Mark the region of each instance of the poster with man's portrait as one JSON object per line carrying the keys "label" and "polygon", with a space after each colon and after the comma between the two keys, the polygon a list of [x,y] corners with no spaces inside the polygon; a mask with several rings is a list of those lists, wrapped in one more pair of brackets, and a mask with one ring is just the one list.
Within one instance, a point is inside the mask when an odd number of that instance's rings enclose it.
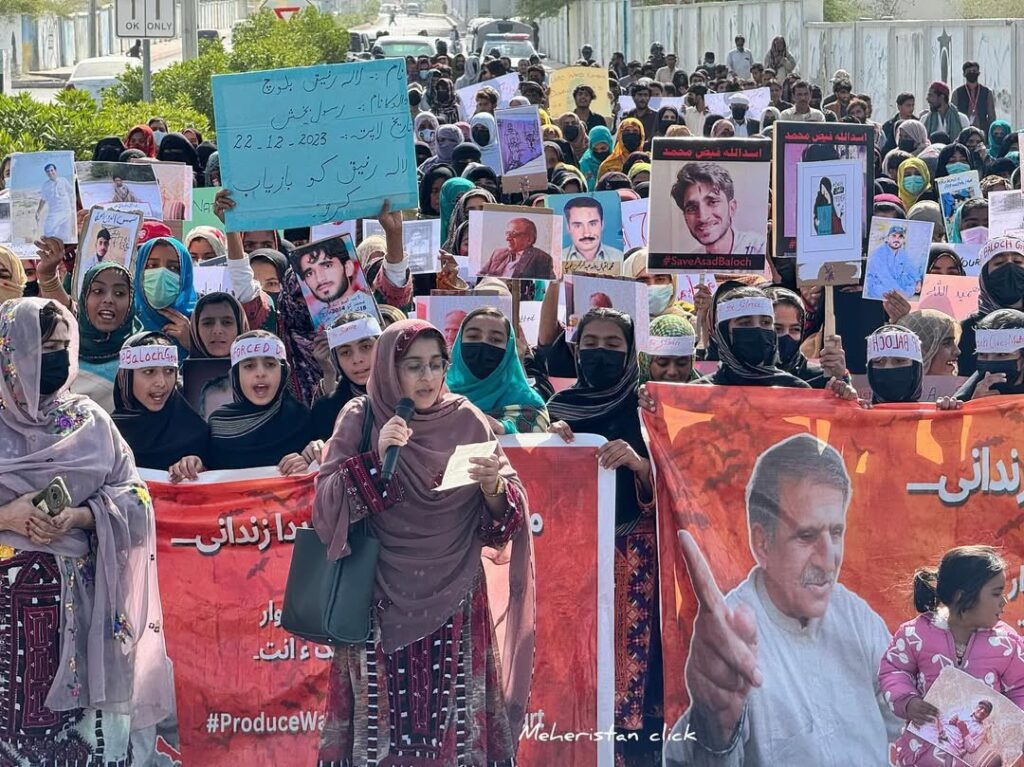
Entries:
{"label": "poster with man's portrait", "polygon": [[797,169],[798,224],[797,257],[797,275],[801,284],[818,285],[840,285],[855,284],[859,281],[863,235],[861,211],[861,197],[862,169],[855,159],[834,162],[799,163]]}
{"label": "poster with man's portrait", "polygon": [[80,240],[72,284],[72,295],[80,300],[83,279],[88,270],[100,262],[107,261],[118,263],[132,271],[132,258],[144,218],[138,212],[126,212],[106,209],[98,206],[92,208]]}
{"label": "poster with man's portrait", "polygon": [[969,199],[982,197],[979,174],[976,169],[960,173],[952,174],[935,180],[940,205],[945,229],[947,235],[952,232],[953,224],[957,209]]}
{"label": "poster with man's portrait", "polygon": [[654,140],[650,203],[648,270],[655,273],[715,271],[764,273],[768,217],[771,143],[763,139],[658,138]]}
{"label": "poster with man's portrait", "polygon": [[52,151],[13,154],[9,182],[11,209],[12,249],[22,257],[36,258],[36,249],[34,243],[42,237],[53,237],[67,244],[77,244],[77,232],[74,154],[69,151]]}
{"label": "poster with man's portrait", "polygon": [[481,277],[492,276],[513,279],[557,280],[561,275],[562,218],[549,209],[496,205],[485,205],[482,209],[469,212],[469,247],[470,273]]}
{"label": "poster with man's portrait", "polygon": [[862,231],[866,229],[871,210],[874,179],[874,150],[875,126],[849,123],[830,123],[778,122],[774,125],[772,140],[772,232],[775,257],[793,257],[797,255],[798,226],[797,169],[800,163],[857,160],[864,173],[861,188],[863,203],[855,208],[851,199],[851,212],[859,210],[862,218]]}
{"label": "poster with man's portrait", "polygon": [[1024,731],[1024,712],[1017,705],[983,681],[955,667],[945,666],[923,699],[940,712],[934,720],[922,726],[910,723],[907,728],[919,737],[957,759],[956,764],[966,764],[971,767],[997,764],[1010,765],[1018,763],[1021,752],[1021,738]]}
{"label": "poster with man's portrait", "polygon": [[289,255],[290,265],[299,278],[301,289],[315,329],[328,325],[341,314],[354,311],[365,312],[382,322],[373,294],[363,273],[351,239],[346,233],[295,249]]}
{"label": "poster with man's portrait", "polygon": [[163,205],[160,188],[153,170],[153,165],[149,163],[127,163],[96,161],[75,163],[83,207],[116,205],[121,211],[134,207],[146,218],[162,219]]}
{"label": "poster with man's portrait", "polygon": [[192,209],[192,197],[194,176],[192,168],[182,163],[156,162],[151,164],[159,186],[162,200],[163,220],[185,220],[190,217]]}
{"label": "poster with man's portrait", "polygon": [[566,341],[575,341],[575,331],[580,319],[591,310],[601,308],[613,309],[625,313],[633,319],[636,348],[642,348],[649,336],[648,285],[625,277],[599,277],[581,274],[567,275],[565,281]]}
{"label": "poster with man's portrait", "polygon": [[564,273],[582,273],[615,276],[620,275],[623,258],[623,239],[621,199],[615,190],[594,193],[550,195],[546,198],[547,206],[562,218],[562,268]]}
{"label": "poster with man's portrait", "polygon": [[912,221],[873,216],[869,231],[866,269],[863,296],[868,299],[883,300],[884,294],[890,291],[897,291],[908,299],[920,297],[931,243],[934,223],[930,221]]}

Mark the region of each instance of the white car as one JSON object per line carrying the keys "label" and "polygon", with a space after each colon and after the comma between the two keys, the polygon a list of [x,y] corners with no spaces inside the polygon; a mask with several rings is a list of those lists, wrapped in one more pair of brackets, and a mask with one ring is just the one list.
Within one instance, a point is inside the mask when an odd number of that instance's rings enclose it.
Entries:
{"label": "white car", "polygon": [[84,90],[99,102],[102,89],[115,85],[118,76],[122,74],[130,66],[140,66],[140,61],[134,58],[118,56],[107,56],[82,60],[75,66],[65,88],[68,89]]}

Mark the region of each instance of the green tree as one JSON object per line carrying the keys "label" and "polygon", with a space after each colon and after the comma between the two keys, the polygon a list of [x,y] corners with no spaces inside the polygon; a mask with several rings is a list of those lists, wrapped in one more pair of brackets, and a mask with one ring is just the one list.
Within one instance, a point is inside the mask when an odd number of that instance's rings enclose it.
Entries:
{"label": "green tree", "polygon": [[574,0],[516,0],[515,6],[518,15],[530,20],[538,20],[544,18],[556,16]]}
{"label": "green tree", "polygon": [[854,21],[864,17],[867,13],[866,9],[859,0],[824,0],[823,5],[823,20],[826,22],[839,22]]}
{"label": "green tree", "polygon": [[1024,17],[1024,0],[960,0],[959,7],[962,17],[969,19],[987,18],[1000,19],[1018,19]]}

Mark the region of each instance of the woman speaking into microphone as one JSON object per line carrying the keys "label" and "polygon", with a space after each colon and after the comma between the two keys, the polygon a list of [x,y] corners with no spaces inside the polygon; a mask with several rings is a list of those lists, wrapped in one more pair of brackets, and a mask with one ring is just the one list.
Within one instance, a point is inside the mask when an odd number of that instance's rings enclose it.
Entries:
{"label": "woman speaking into microphone", "polygon": [[[317,480],[313,523],[332,560],[349,555],[349,527],[364,518],[380,544],[372,612],[373,632],[369,642],[337,646],[330,675],[319,761],[323,765],[395,763],[513,765],[532,674],[534,611],[527,500],[518,476],[498,445],[492,455],[472,460],[471,484],[435,492],[456,446],[496,441],[486,417],[464,397],[451,394],[444,383],[450,359],[442,333],[428,323],[409,319],[387,327],[377,342],[367,394],[348,403],[340,413]],[[398,447],[397,471],[385,487],[380,478],[387,450]],[[482,558],[511,542],[511,552],[485,575]],[[503,612],[503,642],[498,646],[491,603]],[[404,398],[414,403],[408,420],[395,414]],[[373,420],[368,447],[361,446],[366,418]],[[493,574],[503,585],[502,594],[487,588]]]}

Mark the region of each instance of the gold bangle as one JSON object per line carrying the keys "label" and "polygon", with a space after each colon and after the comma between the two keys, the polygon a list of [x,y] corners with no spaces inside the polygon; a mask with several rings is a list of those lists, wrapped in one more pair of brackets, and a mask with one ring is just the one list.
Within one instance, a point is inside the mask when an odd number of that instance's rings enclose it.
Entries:
{"label": "gold bangle", "polygon": [[486,497],[498,497],[505,494],[506,486],[504,478],[499,475],[496,482],[494,493],[487,492],[487,490],[482,488],[482,491]]}
{"label": "gold bangle", "polygon": [[45,280],[37,280],[41,292],[53,293],[63,288],[61,281],[57,276],[53,277]]}

